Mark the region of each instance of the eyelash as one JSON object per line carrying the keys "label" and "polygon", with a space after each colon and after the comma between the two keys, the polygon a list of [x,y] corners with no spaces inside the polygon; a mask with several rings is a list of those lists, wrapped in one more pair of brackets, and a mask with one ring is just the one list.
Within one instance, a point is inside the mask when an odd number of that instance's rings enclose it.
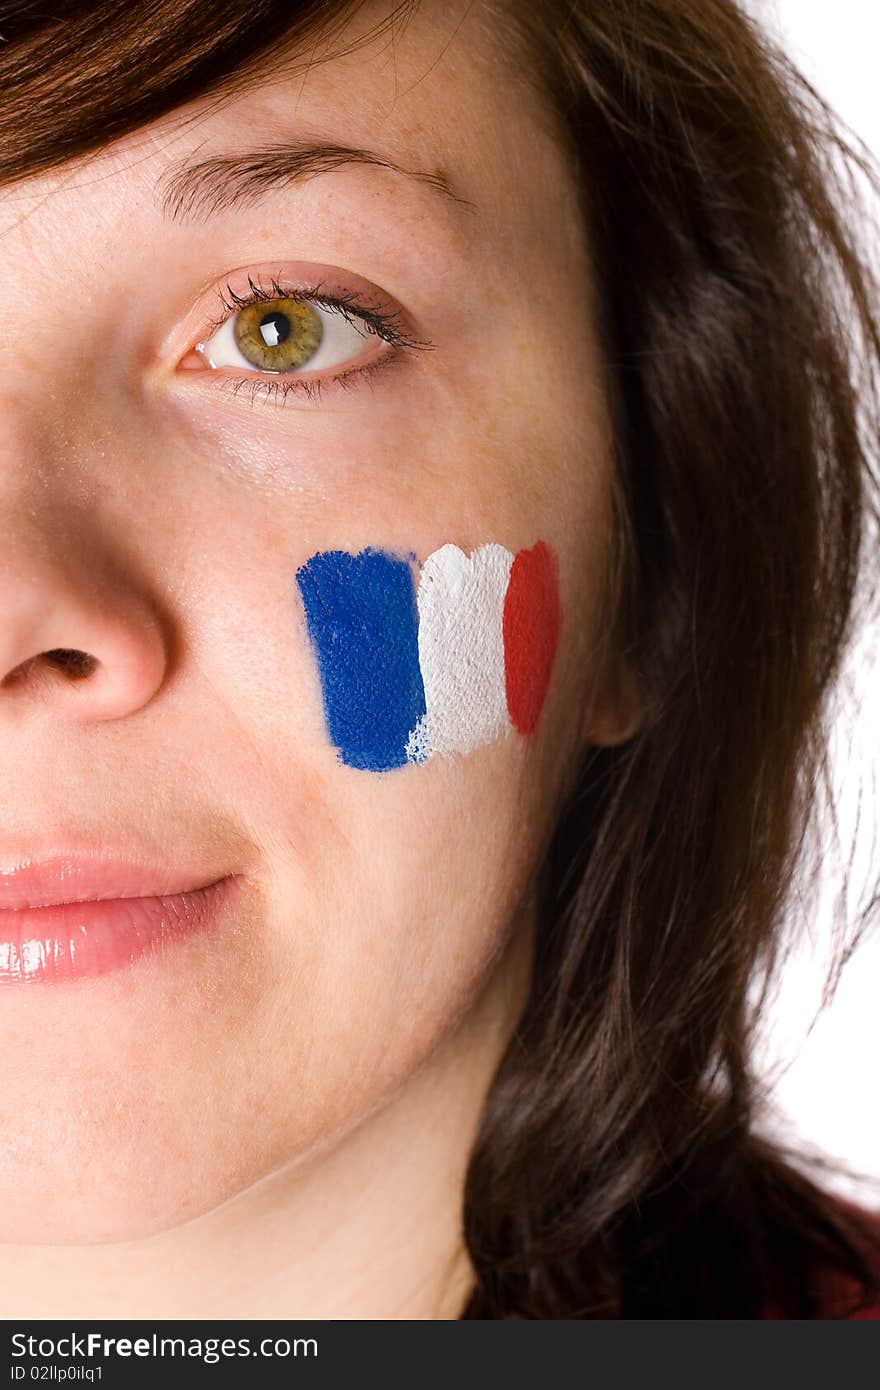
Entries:
{"label": "eyelash", "polygon": [[370,380],[378,372],[402,360],[410,351],[431,350],[435,346],[431,341],[418,339],[406,329],[401,315],[370,302],[358,292],[323,293],[324,280],[310,286],[291,289],[273,279],[268,290],[248,275],[250,293],[240,296],[226,283],[225,292],[217,291],[226,312],[208,324],[208,337],[221,328],[229,316],[255,303],[284,299],[312,303],[343,316],[347,322],[365,325],[367,333],[379,337],[391,345],[392,351],[361,367],[351,367],[324,381],[319,378],[310,380],[279,373],[278,379],[266,380],[255,374],[237,378],[225,378],[218,384],[236,395],[241,391],[248,392],[253,405],[258,395],[282,405],[290,394],[301,395],[314,402],[320,401],[328,384],[350,391],[363,380]]}

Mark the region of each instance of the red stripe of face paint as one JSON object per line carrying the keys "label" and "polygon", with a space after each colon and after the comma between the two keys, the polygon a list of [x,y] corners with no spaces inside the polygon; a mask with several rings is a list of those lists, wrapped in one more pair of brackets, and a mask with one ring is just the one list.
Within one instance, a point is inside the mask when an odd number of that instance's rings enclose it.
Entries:
{"label": "red stripe of face paint", "polygon": [[558,579],[558,557],[549,546],[540,540],[531,549],[518,551],[513,560],[503,611],[503,632],[507,707],[511,722],[519,733],[528,734],[536,728],[548,687],[557,646],[561,616]]}

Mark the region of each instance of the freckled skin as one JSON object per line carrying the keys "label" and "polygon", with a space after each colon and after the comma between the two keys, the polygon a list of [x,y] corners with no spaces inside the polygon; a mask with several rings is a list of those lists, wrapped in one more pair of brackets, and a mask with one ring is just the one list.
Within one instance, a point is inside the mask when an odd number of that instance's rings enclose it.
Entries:
{"label": "freckled skin", "polygon": [[[60,989],[6,990],[0,998],[0,1045],[8,1059],[0,1087],[0,1300],[5,1316],[445,1316],[455,1304],[436,1272],[458,1257],[460,1180],[482,1097],[526,993],[532,920],[523,904],[574,759],[598,726],[611,742],[630,714],[613,703],[597,616],[610,524],[608,423],[600,391],[588,259],[570,172],[521,83],[510,87],[480,4],[420,5],[391,50],[379,43],[314,66],[308,75],[189,109],[98,153],[85,179],[62,169],[0,192],[6,319],[3,408],[7,671],[44,649],[82,649],[97,658],[100,678],[69,682],[59,669],[4,690],[4,825],[8,844],[59,826],[101,840],[121,835],[245,878],[238,917],[126,972]],[[497,739],[465,755],[369,776],[340,764],[326,735],[319,681],[292,578],[317,551],[378,546],[424,556],[449,540],[468,552],[492,537],[516,553],[539,536],[557,551],[563,617],[546,705],[534,737]],[[330,266],[393,297],[433,346],[351,390],[277,407],[222,390],[210,368],[178,370],[218,310],[211,284],[258,265],[299,273]],[[350,168],[275,195],[276,204],[192,227],[164,224],[152,207],[154,182],[186,153],[281,137],[283,126],[385,150],[399,163],[452,178],[476,213],[386,170]],[[34,357],[33,326],[45,314],[69,367],[61,372]],[[352,40],[383,18],[386,8],[371,0],[345,30]]]}

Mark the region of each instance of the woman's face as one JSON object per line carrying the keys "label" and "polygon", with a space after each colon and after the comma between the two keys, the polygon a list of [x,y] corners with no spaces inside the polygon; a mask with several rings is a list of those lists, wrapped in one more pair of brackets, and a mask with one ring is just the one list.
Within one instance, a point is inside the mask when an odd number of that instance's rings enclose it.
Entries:
{"label": "woman's face", "polygon": [[[213,1207],[289,1161],[326,1148],[400,1088],[447,1038],[490,978],[501,947],[528,918],[519,910],[566,779],[585,740],[610,738],[617,712],[604,698],[594,651],[609,532],[608,446],[583,239],[570,172],[526,86],[501,70],[483,6],[422,4],[406,30],[300,73],[241,92],[213,109],[203,101],[103,150],[87,167],[61,169],[0,191],[4,285],[4,514],[3,863],[73,845],[161,864],[203,883],[236,875],[223,908],[207,926],[122,969],[63,982],[14,984],[0,990],[0,1034],[8,1058],[2,1094],[3,1241],[115,1241],[166,1229]],[[442,546],[529,549],[541,540],[557,554],[562,627],[537,729],[475,739],[476,746],[381,770],[344,761],[328,727],[328,700],[297,572],[326,551],[415,556],[414,570]],[[377,336],[335,338],[317,394],[249,395],[249,383],[279,381],[235,353],[216,325],[252,277],[254,283],[354,295],[397,316],[419,342],[370,374],[334,379],[393,350]],[[431,180],[355,161],[211,210],[205,183],[161,213],[162,194],[183,191],[181,167],[288,141],[364,147]],[[99,664],[79,680],[34,656],[59,647],[87,651]],[[345,35],[354,38],[385,16],[385,5],[367,5]],[[455,717],[478,718],[462,696]]]}

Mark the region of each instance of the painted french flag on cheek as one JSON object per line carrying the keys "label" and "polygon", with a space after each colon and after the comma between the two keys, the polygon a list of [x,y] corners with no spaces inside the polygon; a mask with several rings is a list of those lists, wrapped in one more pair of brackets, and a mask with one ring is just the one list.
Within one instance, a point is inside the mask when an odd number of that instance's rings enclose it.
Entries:
{"label": "painted french flag on cheek", "polygon": [[557,554],[541,540],[531,548],[513,552],[493,542],[476,548],[469,556],[452,543],[433,551],[417,570],[417,560],[370,547],[356,554],[336,550],[316,553],[297,570],[296,578],[319,671],[328,730],[343,764],[376,772],[425,761],[435,754],[461,754],[511,731],[527,735],[536,729],[551,676],[561,620]]}

